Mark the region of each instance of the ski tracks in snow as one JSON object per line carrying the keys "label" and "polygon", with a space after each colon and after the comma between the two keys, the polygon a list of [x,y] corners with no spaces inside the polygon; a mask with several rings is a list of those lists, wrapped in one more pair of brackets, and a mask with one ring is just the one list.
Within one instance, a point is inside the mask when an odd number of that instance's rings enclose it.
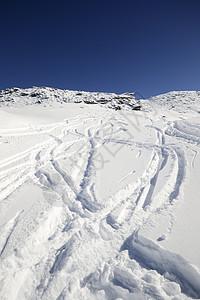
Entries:
{"label": "ski tracks in snow", "polygon": [[[189,140],[199,145],[199,127],[183,121],[170,123],[165,130],[148,125],[146,129],[155,132],[155,142],[122,139],[125,129],[121,131],[117,138],[106,138],[105,132],[109,127],[122,128],[125,124],[121,117],[115,118],[109,112],[84,115],[47,126],[37,126],[27,129],[0,132],[1,142],[5,139],[11,139],[16,136],[26,141],[25,137],[41,136],[43,140],[20,152],[0,161],[0,206],[3,217],[8,211],[21,187],[30,182],[38,186],[42,190],[43,200],[32,205],[28,212],[20,211],[8,222],[2,225],[2,234],[0,254],[1,263],[0,280],[1,299],[169,299],[200,298],[200,273],[180,256],[165,250],[155,243],[139,235],[140,229],[152,215],[160,214],[164,209],[170,212],[174,202],[181,196],[181,187],[184,181],[187,163],[184,150],[173,141],[177,138],[184,142]],[[143,152],[148,153],[150,158],[140,175],[108,197],[102,198],[97,191],[97,180],[100,171],[96,164],[100,149],[109,142],[124,146],[131,150],[137,148],[140,154],[136,159],[140,159]],[[172,136],[172,141],[167,142],[168,136]],[[130,174],[136,174],[133,169]]]}

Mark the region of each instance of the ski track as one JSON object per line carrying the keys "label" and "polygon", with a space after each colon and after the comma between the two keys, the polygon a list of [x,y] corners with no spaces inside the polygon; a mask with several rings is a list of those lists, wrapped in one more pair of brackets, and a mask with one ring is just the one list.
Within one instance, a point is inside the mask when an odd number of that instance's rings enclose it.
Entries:
{"label": "ski track", "polygon": [[[107,126],[110,121],[110,115],[97,114],[93,115],[88,114],[83,117],[79,116],[63,122],[44,126],[35,126],[31,128],[0,131],[1,139],[16,136],[46,135],[46,140],[24,151],[0,161],[0,208],[4,211],[13,194],[19,192],[21,187],[29,180],[43,188],[43,196],[47,199],[60,200],[60,205],[50,205],[48,201],[41,208],[35,207],[35,211],[42,212],[33,221],[28,213],[19,212],[15,217],[2,227],[4,234],[0,244],[1,269],[0,274],[0,299],[95,299],[95,295],[102,291],[102,297],[96,299],[114,299],[118,298],[129,299],[170,299],[178,293],[185,297],[200,298],[200,275],[197,270],[180,256],[170,252],[144,237],[139,235],[139,231],[143,224],[154,214],[158,214],[164,209],[171,209],[174,201],[178,201],[185,176],[186,160],[184,152],[181,147],[166,143],[166,136],[172,136],[185,142],[189,140],[198,145],[200,141],[199,134],[199,127],[188,122],[178,121],[170,123],[165,131],[152,126],[147,126],[155,131],[156,137],[155,143],[143,143],[132,140],[110,139],[110,142],[121,144],[131,149],[135,146],[141,155],[143,148],[151,152],[151,158],[141,176],[121,189],[107,199],[101,199],[96,193],[95,188],[97,172],[94,163],[94,158],[100,148],[108,139],[103,139],[100,131]],[[158,181],[164,170],[166,178],[164,185],[156,189]],[[113,120],[111,126],[126,126],[121,118]],[[154,280],[158,280],[164,290],[157,289]],[[25,234],[30,219],[32,223],[29,233]]]}

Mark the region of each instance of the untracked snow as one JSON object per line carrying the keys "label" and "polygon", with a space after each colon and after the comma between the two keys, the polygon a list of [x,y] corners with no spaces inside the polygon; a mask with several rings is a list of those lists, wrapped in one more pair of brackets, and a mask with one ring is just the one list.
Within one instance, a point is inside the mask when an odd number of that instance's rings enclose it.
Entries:
{"label": "untracked snow", "polygon": [[194,91],[172,92],[145,100],[136,101],[134,94],[94,93],[33,87],[29,89],[9,89],[0,92],[0,299],[5,300],[41,299],[46,300],[52,299],[81,300],[157,299],[165,300],[200,299],[200,217],[200,92]]}

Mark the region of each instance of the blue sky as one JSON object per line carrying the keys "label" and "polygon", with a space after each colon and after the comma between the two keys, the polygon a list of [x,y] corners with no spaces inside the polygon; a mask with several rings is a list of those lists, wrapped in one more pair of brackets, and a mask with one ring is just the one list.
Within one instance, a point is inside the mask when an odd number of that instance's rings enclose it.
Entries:
{"label": "blue sky", "polygon": [[120,93],[125,92],[140,92],[144,97],[148,97],[173,90],[199,90],[200,68],[200,0],[180,0],[172,0],[108,1],[69,1],[65,0],[49,1],[19,1],[2,0],[0,5],[1,9],[0,28],[0,89],[15,86],[19,87],[48,86],[66,89],[93,91],[103,91]]}

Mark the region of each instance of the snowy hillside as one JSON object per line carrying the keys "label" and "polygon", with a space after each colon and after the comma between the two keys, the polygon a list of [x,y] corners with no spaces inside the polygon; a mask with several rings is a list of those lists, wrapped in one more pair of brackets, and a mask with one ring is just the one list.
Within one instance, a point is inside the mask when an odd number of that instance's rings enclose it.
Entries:
{"label": "snowy hillside", "polygon": [[152,105],[157,106],[161,106],[165,109],[166,108],[171,110],[172,112],[173,110],[184,113],[188,113],[189,111],[193,111],[199,113],[200,113],[200,91],[174,91],[172,92],[171,92],[153,97],[149,98]]}
{"label": "snowy hillside", "polygon": [[200,299],[200,221],[199,217],[200,207],[200,92],[173,92],[137,102],[133,94],[117,94],[65,91],[49,88],[13,89],[0,91],[0,299],[9,300],[37,299],[98,300],[126,300],[161,299],[165,300]]}
{"label": "snowy hillside", "polygon": [[32,87],[34,88],[22,89],[16,88],[8,89],[0,91],[0,106],[13,106],[18,107],[26,105],[33,105],[42,104],[48,106],[65,103],[77,103],[96,104],[100,104],[112,109],[119,110],[123,108],[130,109],[140,109],[140,102],[135,99],[134,94],[126,93],[119,95],[112,93],[93,93],[78,91],[62,90],[53,88],[43,87]]}

